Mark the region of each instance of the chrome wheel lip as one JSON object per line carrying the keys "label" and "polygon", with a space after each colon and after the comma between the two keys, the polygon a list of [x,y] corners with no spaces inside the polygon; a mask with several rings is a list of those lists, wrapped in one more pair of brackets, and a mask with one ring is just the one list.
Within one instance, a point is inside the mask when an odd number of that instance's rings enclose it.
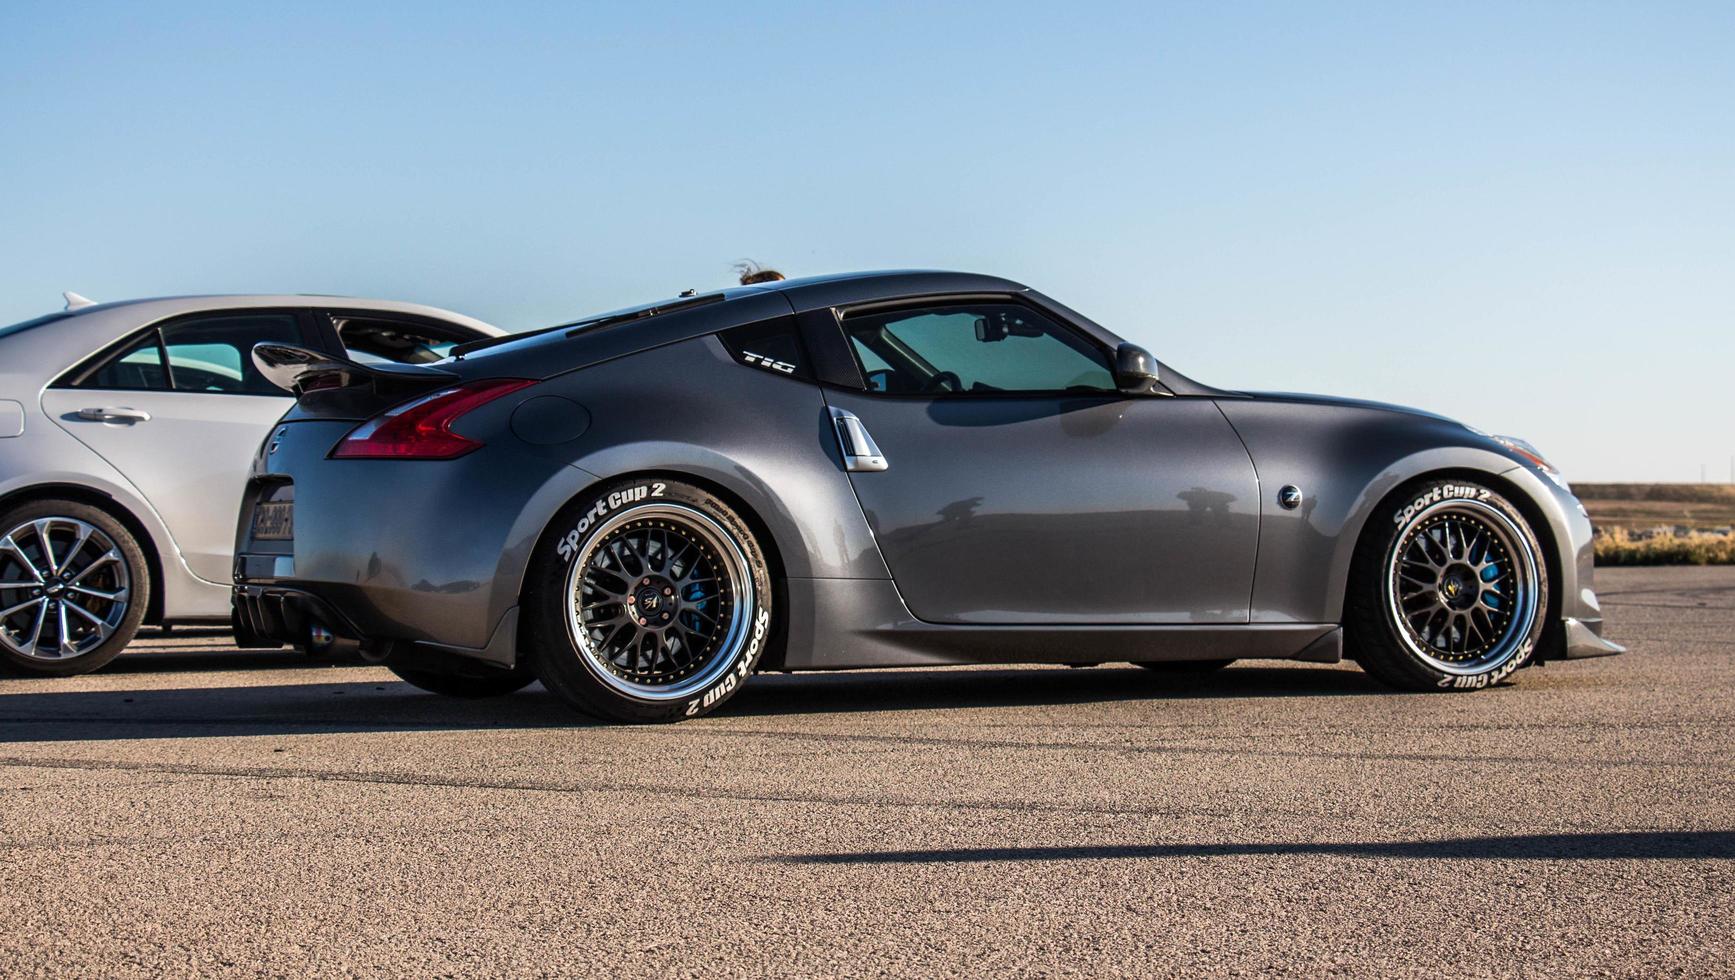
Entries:
{"label": "chrome wheel lip", "polygon": [[[81,519],[53,515],[23,521],[0,536],[0,577],[12,565],[11,575],[24,574],[24,579],[0,578],[0,645],[17,655],[36,662],[55,663],[88,654],[101,646],[122,626],[131,607],[130,570],[116,542],[103,530]],[[85,583],[96,569],[113,567],[115,586],[111,589],[95,589]],[[72,531],[75,539],[64,554],[56,553],[51,535],[57,531]],[[71,571],[76,561],[94,549],[96,556],[76,572]],[[68,634],[82,627],[86,634],[70,643]],[[29,624],[8,625],[22,614],[29,617]],[[32,559],[25,547],[33,543],[39,555]],[[53,638],[54,646],[45,648],[43,640]]]}
{"label": "chrome wheel lip", "polygon": [[[1384,586],[1384,597],[1390,623],[1407,650],[1435,671],[1455,676],[1475,676],[1495,671],[1522,654],[1540,611],[1537,600],[1540,584],[1540,561],[1527,536],[1505,512],[1482,501],[1466,499],[1445,499],[1426,507],[1406,522],[1388,553]],[[1429,519],[1447,514],[1470,520],[1495,535],[1512,559],[1517,594],[1512,615],[1497,644],[1472,660],[1455,661],[1442,659],[1424,639],[1419,638],[1402,609],[1399,585],[1400,562],[1406,546]]]}
{"label": "chrome wheel lip", "polygon": [[[609,517],[592,532],[586,544],[567,569],[563,594],[568,634],[588,672],[615,692],[636,700],[658,703],[686,699],[708,688],[731,669],[750,637],[749,626],[757,609],[757,597],[749,562],[732,535],[710,516],[685,504],[661,503],[629,507]],[[582,620],[579,587],[583,573],[599,547],[613,530],[628,522],[658,518],[682,524],[705,540],[719,556],[734,596],[729,624],[715,654],[698,672],[675,683],[664,685],[641,684],[619,676],[611,670],[606,657],[596,650]]]}

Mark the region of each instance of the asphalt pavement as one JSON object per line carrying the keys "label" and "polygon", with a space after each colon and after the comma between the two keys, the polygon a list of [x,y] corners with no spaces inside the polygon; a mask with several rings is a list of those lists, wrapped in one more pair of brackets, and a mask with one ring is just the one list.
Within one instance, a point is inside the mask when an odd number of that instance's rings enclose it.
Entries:
{"label": "asphalt pavement", "polygon": [[380,668],[229,649],[220,632],[148,635],[104,672],[83,678],[0,682],[0,976],[436,976],[1033,975],[1730,976],[1735,970],[1735,568],[1601,570],[1604,607],[1627,656],[1521,670],[1514,683],[1481,693],[1393,694],[1351,667],[1249,662],[1194,680],[1129,668],[984,668],[758,676],[717,715],[670,727],[587,726],[537,686],[507,698],[466,703],[417,692]]}

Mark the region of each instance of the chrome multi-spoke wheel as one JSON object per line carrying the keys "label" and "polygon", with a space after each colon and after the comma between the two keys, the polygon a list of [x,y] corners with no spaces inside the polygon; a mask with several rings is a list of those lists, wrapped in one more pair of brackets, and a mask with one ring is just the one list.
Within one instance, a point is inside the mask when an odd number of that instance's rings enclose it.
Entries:
{"label": "chrome multi-spoke wheel", "polygon": [[13,654],[30,661],[63,661],[88,655],[107,643],[128,622],[132,593],[132,578],[127,557],[110,533],[83,519],[53,515],[36,517],[14,524],[0,540],[0,644]]}
{"label": "chrome multi-spoke wheel", "polygon": [[1484,502],[1465,500],[1439,502],[1418,516],[1393,548],[1386,594],[1393,614],[1413,650],[1443,672],[1468,675],[1497,667],[1517,653],[1519,639],[1527,632],[1536,615],[1537,559],[1510,518]]}
{"label": "chrome multi-spoke wheel", "polygon": [[1359,542],[1346,603],[1345,623],[1356,659],[1378,678],[1400,687],[1474,689],[1496,683],[1524,664],[1535,650],[1546,623],[1548,580],[1540,544],[1520,510],[1486,486],[1444,480],[1421,485],[1386,506]]}
{"label": "chrome multi-spoke wheel", "polygon": [[632,696],[650,699],[680,699],[708,685],[728,664],[746,637],[746,624],[737,610],[753,606],[754,594],[745,556],[715,519],[685,505],[657,505],[632,509],[603,524],[573,566],[568,590],[572,636],[606,682]]}
{"label": "chrome multi-spoke wheel", "polygon": [[772,638],[774,598],[769,564],[753,529],[728,503],[704,489],[671,480],[627,480],[600,488],[569,506],[539,545],[523,615],[533,644],[535,671],[549,691],[586,713],[616,721],[643,722],[670,721],[709,712],[735,694],[751,674]]}

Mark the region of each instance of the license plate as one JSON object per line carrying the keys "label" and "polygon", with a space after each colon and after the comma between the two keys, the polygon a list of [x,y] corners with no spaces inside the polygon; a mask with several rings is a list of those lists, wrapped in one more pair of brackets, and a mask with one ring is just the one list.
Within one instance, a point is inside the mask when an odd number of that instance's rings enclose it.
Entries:
{"label": "license plate", "polygon": [[253,537],[257,540],[291,540],[293,536],[293,501],[269,501],[258,503],[255,507],[253,526]]}

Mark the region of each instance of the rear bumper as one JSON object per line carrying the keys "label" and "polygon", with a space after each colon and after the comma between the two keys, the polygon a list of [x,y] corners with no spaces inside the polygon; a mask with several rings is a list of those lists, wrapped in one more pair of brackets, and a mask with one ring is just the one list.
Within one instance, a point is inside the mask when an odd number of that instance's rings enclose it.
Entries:
{"label": "rear bumper", "polygon": [[330,641],[321,642],[320,629],[327,636],[357,643],[362,639],[361,633],[338,609],[311,593],[294,589],[242,585],[234,588],[232,618],[237,646],[245,648],[276,648],[286,644],[309,648],[332,645]]}
{"label": "rear bumper", "polygon": [[[314,624],[360,642],[365,650],[439,650],[510,665],[516,636],[516,607],[524,570],[545,521],[536,519],[571,497],[565,485],[586,480],[584,473],[505,438],[462,458],[448,461],[330,460],[326,454],[351,426],[351,422],[299,421],[283,423],[257,458],[238,524],[233,576],[237,626],[255,631],[262,640],[306,644],[306,628]],[[290,534],[255,535],[252,515],[257,500],[294,501]]]}
{"label": "rear bumper", "polygon": [[[264,585],[237,585],[233,591],[233,625],[237,646],[245,648],[277,648],[287,644],[316,651],[345,647],[357,648],[373,660],[391,656],[404,660],[433,663],[450,658],[478,661],[508,669],[517,665],[518,608],[513,607],[503,616],[486,645],[478,648],[420,640],[389,640],[367,635],[336,605],[307,589]],[[260,556],[238,556],[237,569],[248,559],[257,560]]]}

